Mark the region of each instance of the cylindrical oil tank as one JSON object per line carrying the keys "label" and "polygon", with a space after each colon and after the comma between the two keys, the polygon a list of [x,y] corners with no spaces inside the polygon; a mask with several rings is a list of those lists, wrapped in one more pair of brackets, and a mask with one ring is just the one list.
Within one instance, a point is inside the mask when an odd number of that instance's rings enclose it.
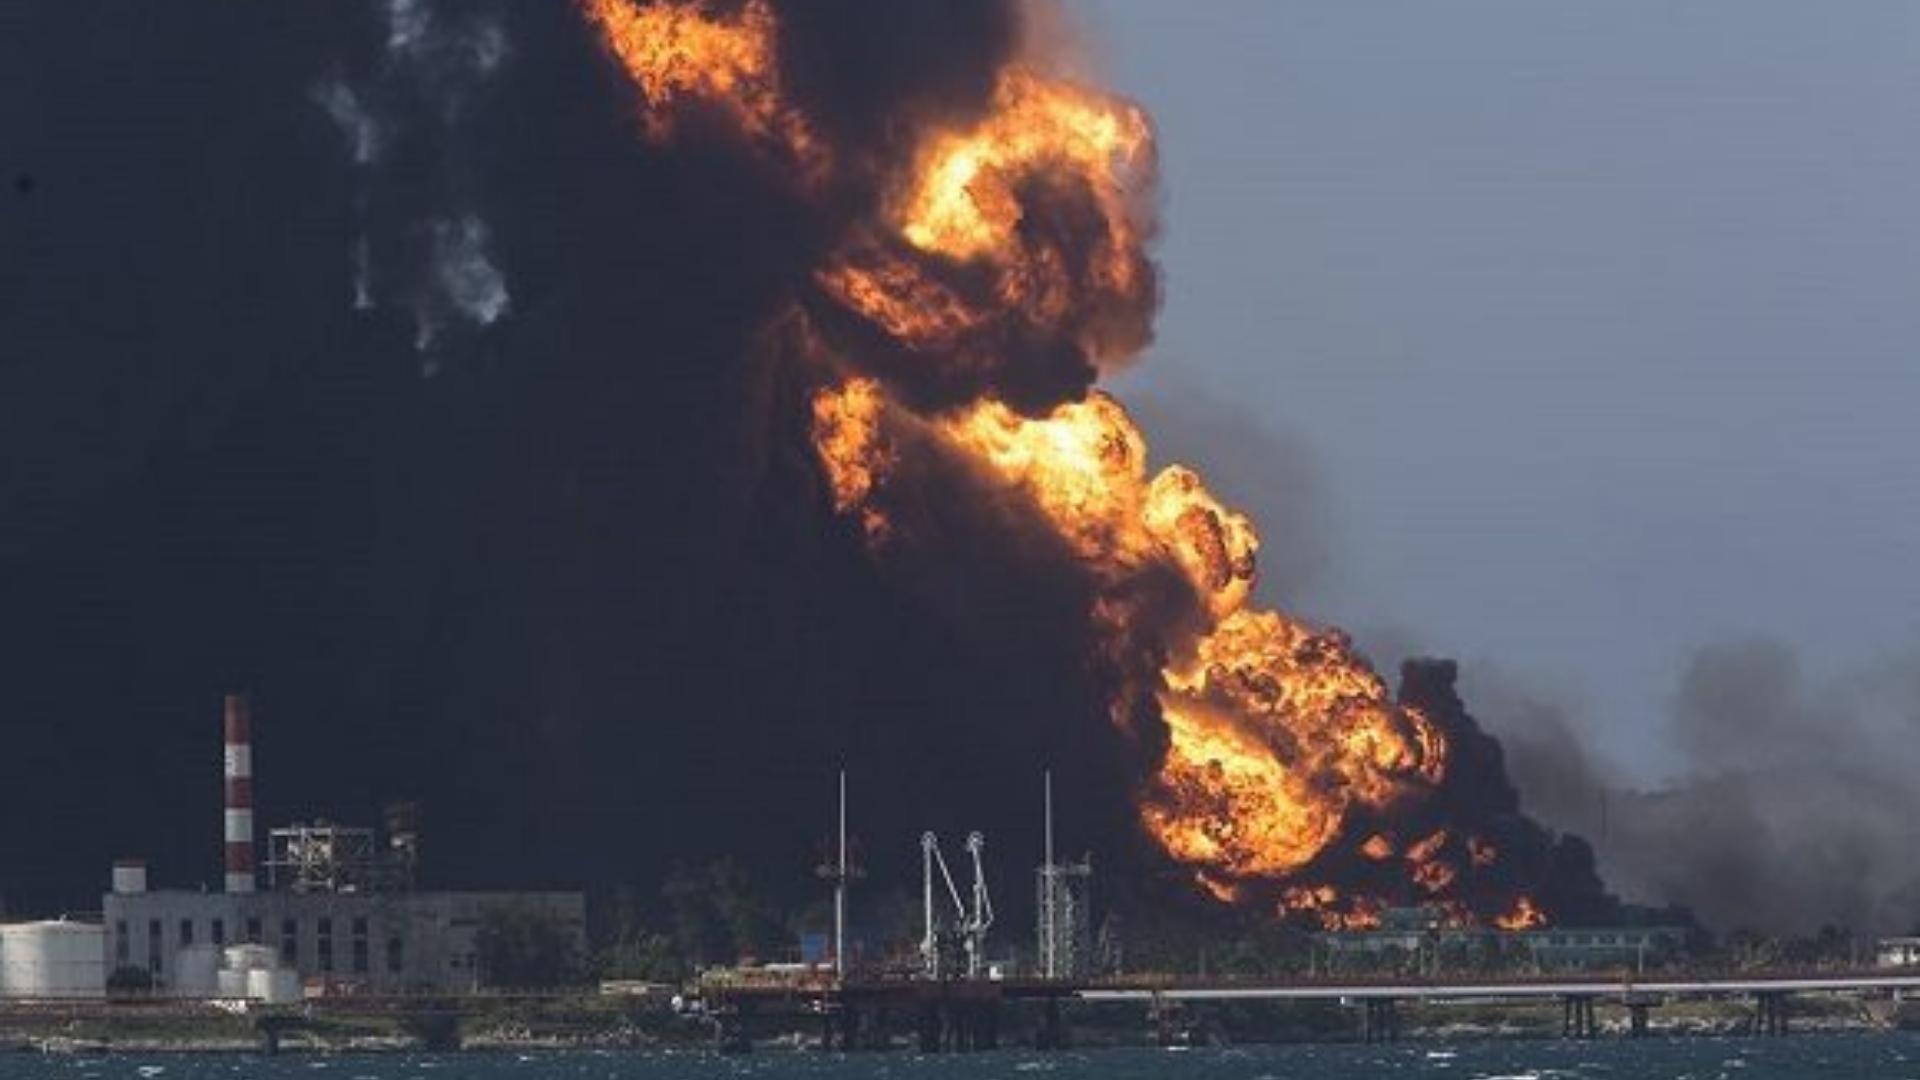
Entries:
{"label": "cylindrical oil tank", "polygon": [[278,955],[272,947],[258,944],[238,944],[225,947],[224,967],[229,970],[238,971],[247,971],[272,968],[278,965]]}
{"label": "cylindrical oil tank", "polygon": [[223,999],[243,999],[249,996],[248,971],[242,970],[221,969],[217,974],[218,996]]}
{"label": "cylindrical oil tank", "polygon": [[208,943],[185,946],[177,950],[171,990],[176,997],[203,999],[219,996],[220,989],[216,974],[220,971],[223,950],[221,946]]}
{"label": "cylindrical oil tank", "polygon": [[287,1004],[299,1002],[303,997],[298,973],[290,968],[255,968],[248,971],[248,997],[267,1004]]}
{"label": "cylindrical oil tank", "polygon": [[105,996],[105,934],[102,926],[61,920],[0,925],[0,986],[9,997],[34,999],[101,998]]}

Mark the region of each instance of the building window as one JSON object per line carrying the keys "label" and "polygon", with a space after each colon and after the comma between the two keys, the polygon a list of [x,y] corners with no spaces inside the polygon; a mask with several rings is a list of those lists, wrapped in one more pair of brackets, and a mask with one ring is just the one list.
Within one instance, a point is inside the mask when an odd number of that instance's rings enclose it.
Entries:
{"label": "building window", "polygon": [[150,919],[148,926],[148,967],[150,974],[159,975],[163,969],[163,925],[160,919]]}
{"label": "building window", "polygon": [[386,947],[386,965],[389,973],[398,974],[404,969],[404,946],[403,939],[397,935],[387,938]]}
{"label": "building window", "polygon": [[283,920],[281,931],[281,958],[289,966],[298,966],[298,924],[296,919],[289,918]]}
{"label": "building window", "polygon": [[352,970],[357,974],[366,974],[370,968],[368,934],[369,930],[368,921],[365,917],[357,917],[352,920]]}
{"label": "building window", "polygon": [[194,940],[194,925],[192,919],[181,919],[179,926],[179,945],[183,948],[191,946]]}
{"label": "building window", "polygon": [[246,941],[251,944],[261,944],[263,937],[262,922],[259,917],[249,917],[246,921],[245,925]]}
{"label": "building window", "polygon": [[332,918],[322,917],[317,920],[317,963],[320,971],[329,973],[334,970],[332,927]]}
{"label": "building window", "polygon": [[213,944],[218,945],[224,945],[226,941],[224,920],[220,918],[211,919],[210,930],[210,937]]}
{"label": "building window", "polygon": [[116,966],[126,966],[130,963],[131,949],[130,936],[127,921],[118,919],[115,924],[115,940]]}

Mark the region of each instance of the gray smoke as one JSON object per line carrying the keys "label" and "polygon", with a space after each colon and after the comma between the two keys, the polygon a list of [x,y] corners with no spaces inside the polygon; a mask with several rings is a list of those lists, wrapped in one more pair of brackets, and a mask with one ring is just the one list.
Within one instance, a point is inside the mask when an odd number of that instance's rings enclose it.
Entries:
{"label": "gray smoke", "polygon": [[[471,101],[506,62],[511,51],[500,12],[495,5],[437,5],[426,0],[374,0],[371,56],[355,72],[339,71],[316,83],[310,96],[342,132],[356,180],[352,307],[369,313],[387,303],[403,306],[413,319],[415,348],[425,356],[422,371],[431,375],[438,364],[429,354],[448,327],[489,327],[511,309],[507,278],[493,250],[490,228],[477,207],[471,153],[462,136]],[[431,162],[429,177],[418,176],[422,159]]]}
{"label": "gray smoke", "polygon": [[1504,741],[1511,769],[1529,805],[1547,822],[1593,837],[1604,874],[1623,895],[1650,903],[1684,903],[1712,928],[1723,931],[1744,927],[1777,933],[1806,933],[1830,924],[1868,932],[1905,932],[1920,922],[1920,876],[1912,856],[1920,839],[1920,790],[1911,781],[1920,760],[1920,652],[1828,680],[1809,677],[1792,649],[1771,639],[1748,639],[1705,646],[1691,658],[1670,701],[1666,732],[1679,760],[1674,779],[1655,785],[1634,782],[1590,753],[1572,709],[1536,692],[1517,689],[1497,672],[1477,672],[1472,691],[1483,716]]}
{"label": "gray smoke", "polygon": [[340,129],[349,146],[352,163],[357,166],[372,166],[379,157],[380,126],[352,86],[338,75],[324,80],[313,89],[313,98]]}

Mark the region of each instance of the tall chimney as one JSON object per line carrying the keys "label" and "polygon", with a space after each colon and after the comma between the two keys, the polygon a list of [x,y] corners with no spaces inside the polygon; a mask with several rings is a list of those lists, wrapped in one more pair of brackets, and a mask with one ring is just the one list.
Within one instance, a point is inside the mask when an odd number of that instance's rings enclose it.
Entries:
{"label": "tall chimney", "polygon": [[254,823],[249,703],[244,694],[227,694],[224,705],[224,779],[225,891],[229,893],[252,893],[255,889]]}

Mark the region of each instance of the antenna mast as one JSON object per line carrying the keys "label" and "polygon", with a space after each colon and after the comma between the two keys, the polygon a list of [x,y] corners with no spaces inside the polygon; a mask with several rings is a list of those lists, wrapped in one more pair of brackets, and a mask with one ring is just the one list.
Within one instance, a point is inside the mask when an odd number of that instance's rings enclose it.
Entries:
{"label": "antenna mast", "polygon": [[838,774],[837,836],[831,836],[825,841],[816,873],[820,878],[833,883],[832,963],[835,976],[843,980],[848,972],[846,960],[846,922],[847,896],[850,883],[861,875],[861,869],[852,861],[849,847],[847,825],[847,785],[846,772],[843,767]]}
{"label": "antenna mast", "polygon": [[835,880],[834,968],[837,979],[845,980],[845,937],[846,897],[848,873],[847,838],[847,806],[846,773],[843,767],[838,774],[838,844]]}
{"label": "antenna mast", "polygon": [[1044,976],[1051,979],[1057,977],[1058,869],[1055,860],[1051,769],[1044,771],[1044,860],[1042,869],[1042,955]]}

